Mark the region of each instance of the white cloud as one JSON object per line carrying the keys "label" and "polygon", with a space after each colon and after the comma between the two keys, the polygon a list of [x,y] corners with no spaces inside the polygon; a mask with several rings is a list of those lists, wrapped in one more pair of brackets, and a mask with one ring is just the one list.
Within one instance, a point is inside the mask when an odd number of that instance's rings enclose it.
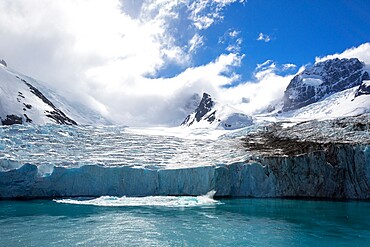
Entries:
{"label": "white cloud", "polygon": [[345,58],[357,58],[361,61],[365,63],[368,70],[370,70],[370,43],[364,43],[357,47],[353,47],[344,51],[343,53],[330,55],[323,57],[316,57],[315,61],[316,63],[324,61],[329,59],[340,58],[340,59]]}
{"label": "white cloud", "polygon": [[238,38],[238,40],[237,38],[233,44],[229,44],[227,48],[225,49],[230,52],[236,53],[240,52],[241,48],[241,47],[243,40],[242,38]]}
{"label": "white cloud", "polygon": [[225,50],[232,53],[238,53],[241,51],[241,47],[243,42],[243,39],[239,36],[241,36],[241,31],[233,30],[235,29],[231,29],[226,32],[225,32],[223,36],[219,38],[219,44],[228,44]]}
{"label": "white cloud", "polygon": [[258,41],[262,41],[267,42],[271,41],[271,37],[268,35],[263,33],[259,33],[259,35],[257,39]]}
{"label": "white cloud", "polygon": [[282,76],[278,74],[280,70],[273,61],[269,60],[264,63],[257,66],[254,76],[255,76],[255,81],[248,81],[233,88],[227,89],[223,89],[221,93],[223,104],[230,104],[234,107],[248,114],[253,114],[262,110],[271,105],[278,103],[282,98],[285,90],[294,75],[290,75]]}
{"label": "white cloud", "polygon": [[194,26],[200,30],[209,28],[214,22],[218,21],[223,19],[222,11],[226,6],[236,2],[243,3],[247,2],[244,0],[193,0],[188,2],[188,7],[191,13],[189,17],[193,22]]}
{"label": "white cloud", "polygon": [[257,64],[256,69],[257,71],[262,70],[267,67],[267,68],[273,65],[274,65],[273,60],[267,60],[261,64]]}
{"label": "white cloud", "polygon": [[234,30],[230,31],[229,30],[229,35],[231,38],[235,38],[239,36],[240,35],[240,31]]}
{"label": "white cloud", "polygon": [[219,91],[220,86],[232,83],[235,78],[227,75],[232,71],[233,66],[239,66],[241,57],[234,54],[222,55],[212,62],[206,65],[197,67],[189,68],[175,77],[171,78],[164,78],[152,79],[144,78],[138,79],[132,78],[133,83],[129,86],[125,85],[121,87],[107,85],[108,89],[98,90],[100,97],[106,104],[111,113],[115,119],[124,119],[125,123],[131,125],[161,125],[165,124],[178,125],[189,112],[184,112],[184,108],[194,93],[202,94],[204,92],[208,92],[216,97],[220,97]]}
{"label": "white cloud", "polygon": [[294,64],[283,64],[283,66],[282,70],[284,71],[294,69],[295,69],[298,67]]}
{"label": "white cloud", "polygon": [[203,36],[202,36],[197,33],[189,40],[189,45],[188,43],[189,49],[187,50],[191,53],[195,51],[196,51],[196,49],[204,45],[204,40]]}

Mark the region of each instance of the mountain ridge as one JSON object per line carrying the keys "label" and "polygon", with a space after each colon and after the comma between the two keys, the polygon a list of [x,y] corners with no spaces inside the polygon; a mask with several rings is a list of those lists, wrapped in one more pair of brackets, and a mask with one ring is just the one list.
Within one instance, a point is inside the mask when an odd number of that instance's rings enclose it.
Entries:
{"label": "mountain ridge", "polygon": [[252,114],[253,117],[240,118],[235,122],[229,120],[236,114],[247,116],[242,111],[230,108],[227,112],[224,111],[223,121],[227,118],[230,123],[224,123],[214,126],[213,121],[220,118],[215,116],[224,106],[215,103],[210,95],[204,92],[202,101],[198,107],[183,120],[182,126],[194,127],[199,126],[206,127],[208,122],[208,127],[230,129],[241,128],[250,125],[251,118],[262,119],[273,118],[273,121],[294,121],[316,119],[326,119],[357,115],[370,112],[370,79],[369,72],[365,70],[365,64],[356,58],[344,59],[334,58],[319,62],[296,75],[292,79],[286,89],[280,103],[275,106],[271,106],[262,113]]}
{"label": "mountain ridge", "polygon": [[284,93],[283,99],[284,103],[282,110],[284,112],[295,110],[316,102],[335,93],[360,85],[365,80],[370,80],[370,77],[367,71],[365,71],[365,65],[356,58],[346,59],[347,58],[340,59],[336,58],[317,63],[313,66],[306,69],[294,77],[289,84]]}

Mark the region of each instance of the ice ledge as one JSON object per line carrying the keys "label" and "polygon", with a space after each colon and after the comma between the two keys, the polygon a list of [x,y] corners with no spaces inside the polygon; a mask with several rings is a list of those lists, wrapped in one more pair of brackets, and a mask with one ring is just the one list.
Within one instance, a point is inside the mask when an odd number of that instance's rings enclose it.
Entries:
{"label": "ice ledge", "polygon": [[280,156],[262,158],[258,161],[251,161],[226,165],[176,169],[160,169],[156,170],[130,167],[103,167],[96,165],[89,165],[78,168],[71,168],[55,167],[50,174],[41,175],[36,165],[26,164],[17,169],[0,172],[0,198],[18,198],[96,196],[137,196],[160,195],[203,195],[212,190],[217,190],[216,196],[247,197],[295,197],[345,199],[370,199],[370,146],[357,144],[341,144],[335,146],[331,152],[320,151],[296,156],[286,157]]}

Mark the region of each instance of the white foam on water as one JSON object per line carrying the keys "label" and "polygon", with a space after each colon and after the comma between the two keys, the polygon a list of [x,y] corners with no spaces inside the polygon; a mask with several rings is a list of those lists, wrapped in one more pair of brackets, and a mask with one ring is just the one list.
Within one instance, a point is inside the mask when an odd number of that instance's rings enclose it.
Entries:
{"label": "white foam on water", "polygon": [[98,198],[92,199],[56,199],[52,201],[59,203],[82,205],[104,206],[107,207],[125,207],[146,206],[169,207],[189,207],[206,206],[210,206],[220,204],[220,202],[212,198],[216,192],[215,190],[209,192],[205,195],[199,196],[158,196],[136,197],[127,197],[103,196]]}

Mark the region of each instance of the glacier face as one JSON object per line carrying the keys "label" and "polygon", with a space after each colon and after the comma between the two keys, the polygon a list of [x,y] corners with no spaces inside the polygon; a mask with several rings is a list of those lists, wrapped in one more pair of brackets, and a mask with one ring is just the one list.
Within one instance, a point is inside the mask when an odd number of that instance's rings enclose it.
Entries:
{"label": "glacier face", "polygon": [[[316,121],[285,128],[273,125],[247,129],[222,137],[217,140],[191,140],[167,136],[138,135],[119,127],[48,126],[22,126],[2,127],[0,147],[0,198],[70,197],[79,196],[138,196],[161,195],[203,195],[212,190],[216,190],[216,196],[249,197],[298,197],[344,199],[370,199],[370,169],[369,118],[365,116],[356,118],[320,122]],[[249,140],[243,136],[249,136]]]}
{"label": "glacier face", "polygon": [[249,197],[297,197],[343,199],[370,199],[370,171],[369,167],[370,157],[370,146],[343,144],[345,145],[334,145],[330,152],[320,151],[304,155],[292,157],[270,157],[255,161],[233,163],[229,165],[206,166],[175,169],[160,169],[138,168],[125,166],[119,167],[106,167],[91,165],[75,168],[55,167],[52,173],[44,176],[38,175],[37,165],[25,164],[21,168],[0,173],[0,198],[59,197],[90,196],[142,196],[165,195],[203,195],[212,190],[216,190],[216,196]]}

